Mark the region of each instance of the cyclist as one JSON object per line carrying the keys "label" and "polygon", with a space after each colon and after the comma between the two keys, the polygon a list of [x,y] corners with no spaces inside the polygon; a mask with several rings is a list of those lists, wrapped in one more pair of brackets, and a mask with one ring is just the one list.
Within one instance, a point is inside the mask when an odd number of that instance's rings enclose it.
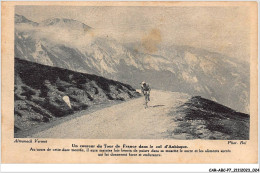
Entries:
{"label": "cyclist", "polygon": [[150,93],[151,89],[149,85],[149,84],[144,81],[141,83],[141,91],[145,97],[145,108],[149,107],[148,106],[147,104],[148,102],[149,100],[150,102]]}

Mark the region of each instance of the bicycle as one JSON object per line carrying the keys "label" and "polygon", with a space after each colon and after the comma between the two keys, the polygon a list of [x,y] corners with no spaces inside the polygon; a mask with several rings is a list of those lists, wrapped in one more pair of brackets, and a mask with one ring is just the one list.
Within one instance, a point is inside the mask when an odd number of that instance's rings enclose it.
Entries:
{"label": "bicycle", "polygon": [[145,101],[145,109],[148,108],[148,102],[150,101],[149,96],[150,92],[149,94],[149,91],[144,91]]}

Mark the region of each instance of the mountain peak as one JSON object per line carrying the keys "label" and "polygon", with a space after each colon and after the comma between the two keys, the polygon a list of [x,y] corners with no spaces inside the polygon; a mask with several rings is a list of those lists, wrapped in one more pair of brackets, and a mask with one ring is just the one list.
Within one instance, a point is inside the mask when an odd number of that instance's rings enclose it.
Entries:
{"label": "mountain peak", "polygon": [[34,26],[37,26],[39,24],[37,23],[32,21],[23,16],[24,15],[15,14],[15,23],[18,24],[25,23],[30,24]]}
{"label": "mountain peak", "polygon": [[41,22],[40,25],[45,26],[52,26],[69,27],[81,27],[85,30],[87,30],[91,29],[91,27],[83,23],[73,19],[61,18],[50,18],[52,19],[48,19]]}

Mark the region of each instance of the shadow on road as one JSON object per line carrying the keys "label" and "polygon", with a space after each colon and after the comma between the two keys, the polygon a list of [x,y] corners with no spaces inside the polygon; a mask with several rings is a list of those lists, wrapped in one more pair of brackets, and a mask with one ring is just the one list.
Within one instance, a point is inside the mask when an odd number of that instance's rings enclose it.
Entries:
{"label": "shadow on road", "polygon": [[166,105],[155,105],[153,106],[149,106],[152,107],[161,107]]}

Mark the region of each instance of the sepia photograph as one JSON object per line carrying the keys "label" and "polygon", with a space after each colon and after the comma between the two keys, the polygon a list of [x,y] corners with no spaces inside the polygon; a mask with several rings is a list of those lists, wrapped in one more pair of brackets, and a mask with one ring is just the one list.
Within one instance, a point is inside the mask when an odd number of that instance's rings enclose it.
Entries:
{"label": "sepia photograph", "polygon": [[249,140],[250,112],[250,38],[249,9],[243,6],[235,7],[115,7],[101,6],[97,7],[47,6],[16,6],[14,16],[15,20],[14,65],[15,72],[14,99],[14,137],[61,138],[127,139],[177,139],[188,140],[192,139],[219,140]]}
{"label": "sepia photograph", "polygon": [[[242,164],[254,164],[258,162],[258,39],[258,2],[109,2],[18,2],[2,2],[1,43],[1,158],[4,163],[87,164],[181,164]],[[203,168],[211,172],[216,172],[218,167],[208,165]],[[249,172],[260,170],[254,166],[243,166]],[[225,170],[227,172],[240,172],[242,168]],[[156,170],[149,166],[148,170]],[[195,167],[188,167],[194,171]]]}

